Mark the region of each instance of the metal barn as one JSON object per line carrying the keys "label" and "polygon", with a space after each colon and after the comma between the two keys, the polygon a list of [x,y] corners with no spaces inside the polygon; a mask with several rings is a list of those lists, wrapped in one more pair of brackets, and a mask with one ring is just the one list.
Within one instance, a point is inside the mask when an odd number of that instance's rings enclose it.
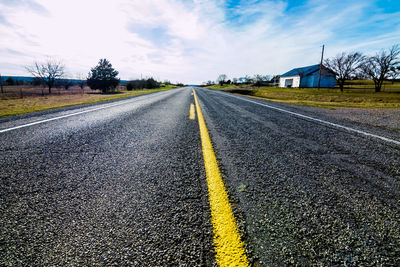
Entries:
{"label": "metal barn", "polygon": [[[293,69],[285,73],[280,76],[280,81],[279,86],[282,87],[294,87],[292,88],[303,87],[314,88],[318,87],[319,72],[320,64],[315,65]],[[335,75],[333,71],[323,66],[322,65],[321,76],[320,87],[333,88],[335,87]]]}

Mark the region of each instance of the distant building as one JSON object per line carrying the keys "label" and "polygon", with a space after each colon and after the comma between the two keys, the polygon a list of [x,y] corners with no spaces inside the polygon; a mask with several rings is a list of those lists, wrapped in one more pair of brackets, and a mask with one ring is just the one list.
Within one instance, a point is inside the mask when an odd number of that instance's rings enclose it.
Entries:
{"label": "distant building", "polygon": [[[280,76],[279,87],[300,87],[305,88],[303,87],[313,88],[318,87],[319,73],[320,64],[318,64],[314,65],[300,68],[296,68],[289,71],[285,73]],[[322,67],[321,76],[320,87],[333,88],[335,87],[335,75],[333,71],[323,66]]]}

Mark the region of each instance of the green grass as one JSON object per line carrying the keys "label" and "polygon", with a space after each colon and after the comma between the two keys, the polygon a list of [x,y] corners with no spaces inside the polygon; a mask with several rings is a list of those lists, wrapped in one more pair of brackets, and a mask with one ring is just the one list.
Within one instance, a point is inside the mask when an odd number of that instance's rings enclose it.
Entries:
{"label": "green grass", "polygon": [[[374,92],[372,81],[364,81],[364,88],[360,88],[361,81],[353,81],[359,83],[348,84],[349,87],[342,92],[338,89],[334,89],[322,88],[319,90],[315,88],[282,88],[262,87],[258,88],[246,86],[239,87],[235,85],[222,87],[218,85],[211,86],[206,88],[222,90],[233,93],[244,95],[251,97],[272,101],[291,104],[333,109],[338,107],[359,108],[400,108],[400,83],[385,83],[384,91],[378,93]],[[358,89],[352,88],[352,86],[357,86]]]}
{"label": "green grass", "polygon": [[154,89],[149,89],[129,91],[121,91],[114,93],[102,94],[104,93],[65,94],[60,94],[62,95],[53,94],[42,96],[29,96],[22,98],[12,98],[0,99],[0,117],[4,117],[40,111],[64,107],[68,107],[73,106],[100,102],[119,99],[139,95],[168,90],[176,88],[175,86],[170,86]]}

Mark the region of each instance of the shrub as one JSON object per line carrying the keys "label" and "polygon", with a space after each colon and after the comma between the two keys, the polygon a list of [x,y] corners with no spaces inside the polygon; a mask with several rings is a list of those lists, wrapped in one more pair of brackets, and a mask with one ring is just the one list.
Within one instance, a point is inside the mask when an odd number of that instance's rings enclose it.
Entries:
{"label": "shrub", "polygon": [[151,89],[160,87],[160,83],[153,78],[149,78],[147,79],[138,79],[129,81],[126,86],[128,91],[132,90],[147,89]]}
{"label": "shrub", "polygon": [[118,75],[118,71],[115,70],[107,59],[101,59],[96,67],[92,68],[87,79],[87,85],[92,89],[100,89],[103,93],[108,92],[114,90],[119,83],[120,79],[116,77]]}

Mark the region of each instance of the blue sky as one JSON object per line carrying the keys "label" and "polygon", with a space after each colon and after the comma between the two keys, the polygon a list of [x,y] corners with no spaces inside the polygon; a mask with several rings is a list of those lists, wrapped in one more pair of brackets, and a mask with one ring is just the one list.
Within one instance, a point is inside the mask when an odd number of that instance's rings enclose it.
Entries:
{"label": "blue sky", "polygon": [[318,63],[322,43],[326,46],[326,58],[341,52],[360,51],[368,55],[400,43],[400,0],[374,1],[370,0],[338,1],[274,1],[252,0],[245,1],[199,0],[6,0],[0,0],[0,73],[4,75],[27,75],[24,66],[52,57],[63,61],[71,78],[86,74],[101,58],[108,58],[124,79],[152,76],[162,80],[168,79],[174,82],[197,83],[216,79],[219,74],[224,73],[230,78],[257,74],[281,74],[292,68]]}

